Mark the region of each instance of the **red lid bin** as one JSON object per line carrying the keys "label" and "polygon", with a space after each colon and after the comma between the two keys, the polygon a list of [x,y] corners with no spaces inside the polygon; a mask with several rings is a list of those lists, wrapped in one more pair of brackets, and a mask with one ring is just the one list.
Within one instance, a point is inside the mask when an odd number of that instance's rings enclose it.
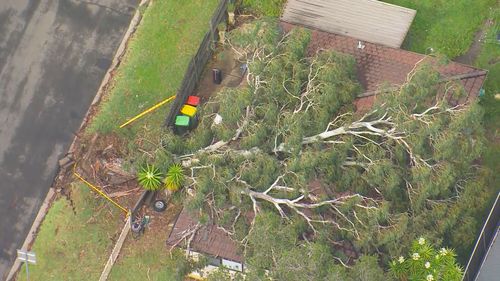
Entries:
{"label": "red lid bin", "polygon": [[196,96],[189,96],[187,100],[186,104],[193,106],[198,106],[200,102],[200,98]]}

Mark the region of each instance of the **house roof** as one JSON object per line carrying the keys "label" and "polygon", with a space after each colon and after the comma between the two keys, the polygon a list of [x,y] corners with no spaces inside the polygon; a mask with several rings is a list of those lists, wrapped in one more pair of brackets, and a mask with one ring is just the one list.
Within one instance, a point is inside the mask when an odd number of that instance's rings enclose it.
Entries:
{"label": "house roof", "polygon": [[[237,262],[242,263],[244,259],[238,248],[238,244],[229,237],[230,236],[214,224],[200,226],[190,244],[190,249],[197,252]],[[176,220],[170,233],[166,243],[170,246],[178,245],[182,247],[186,247],[186,241],[181,241],[187,232],[194,229],[198,223],[198,219],[195,219],[193,215],[189,213],[187,209],[183,208]]]}
{"label": "house roof", "polygon": [[[357,65],[357,78],[366,91],[355,102],[359,110],[371,107],[377,97],[377,92],[381,86],[388,83],[393,86],[397,86],[402,84],[406,81],[407,76],[419,61],[426,59],[433,59],[428,56],[404,50],[367,42],[360,42],[364,46],[362,49],[358,48],[360,41],[351,37],[311,29],[312,35],[311,41],[308,47],[308,54],[313,55],[317,52],[324,49],[334,50],[343,53],[350,54],[355,58]],[[456,80],[460,80],[467,94],[467,99],[474,98],[478,95],[488,71],[455,62],[450,62],[449,64],[442,66],[438,69],[441,75],[443,81]],[[298,26],[282,21],[281,25],[284,30],[288,31]]]}
{"label": "house roof", "polygon": [[400,47],[416,14],[415,10],[386,3],[381,1],[371,0],[306,0],[288,0],[283,13],[282,19],[287,22],[298,24],[332,33],[340,34],[360,39],[361,40],[385,45],[398,48]]}

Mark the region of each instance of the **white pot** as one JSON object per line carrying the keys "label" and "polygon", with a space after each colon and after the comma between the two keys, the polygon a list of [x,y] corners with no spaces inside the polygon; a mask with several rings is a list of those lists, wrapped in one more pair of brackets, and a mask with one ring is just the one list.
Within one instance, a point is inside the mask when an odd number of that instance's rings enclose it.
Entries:
{"label": "white pot", "polygon": [[219,33],[219,41],[222,43],[226,42],[225,41],[225,35],[226,31],[224,30],[220,30]]}
{"label": "white pot", "polygon": [[232,25],[234,24],[235,20],[235,16],[234,12],[228,12],[228,23]]}

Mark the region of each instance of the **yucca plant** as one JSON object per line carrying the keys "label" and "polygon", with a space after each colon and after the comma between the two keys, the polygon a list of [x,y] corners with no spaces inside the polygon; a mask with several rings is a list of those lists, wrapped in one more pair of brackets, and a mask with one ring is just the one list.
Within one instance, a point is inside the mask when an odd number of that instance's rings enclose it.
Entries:
{"label": "yucca plant", "polygon": [[398,280],[404,281],[411,280],[438,281],[458,281],[462,280],[463,271],[456,261],[456,256],[453,250],[445,248],[438,250],[436,249],[422,237],[413,242],[413,243],[409,257],[401,256],[390,263],[390,273]]}
{"label": "yucca plant", "polygon": [[182,166],[179,164],[172,164],[174,165],[170,166],[167,172],[165,180],[165,186],[169,191],[174,192],[178,190],[182,185],[185,179],[185,177],[183,173],[184,172]]}
{"label": "yucca plant", "polygon": [[161,186],[161,178],[162,180],[163,175],[157,167],[153,165],[145,164],[147,165],[143,166],[138,174],[138,181],[139,183],[144,189],[153,191],[158,190]]}

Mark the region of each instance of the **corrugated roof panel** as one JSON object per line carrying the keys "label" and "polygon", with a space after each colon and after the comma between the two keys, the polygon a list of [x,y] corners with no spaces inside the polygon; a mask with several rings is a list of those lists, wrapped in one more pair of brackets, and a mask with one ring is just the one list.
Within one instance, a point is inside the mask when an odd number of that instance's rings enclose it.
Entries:
{"label": "corrugated roof panel", "polygon": [[399,48],[404,40],[417,11],[414,10],[374,0],[288,0],[281,20],[291,23],[297,24],[324,31],[352,37],[365,41],[384,45]]}

